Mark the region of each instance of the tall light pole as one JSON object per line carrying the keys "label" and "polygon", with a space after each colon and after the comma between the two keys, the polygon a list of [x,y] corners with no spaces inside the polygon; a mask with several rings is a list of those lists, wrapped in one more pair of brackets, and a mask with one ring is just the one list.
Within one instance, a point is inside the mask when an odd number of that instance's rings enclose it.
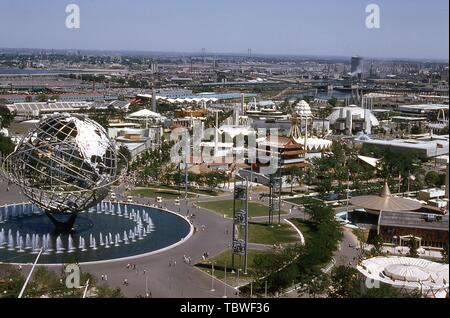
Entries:
{"label": "tall light pole", "polygon": [[212,268],[211,283],[211,290],[209,291],[214,292],[215,292],[214,285],[214,263],[213,261],[211,262]]}
{"label": "tall light pole", "polygon": [[237,273],[237,287],[236,287],[238,295],[239,295],[239,274],[241,270],[242,269],[238,268]]}
{"label": "tall light pole", "polygon": [[224,271],[225,269],[224,273],[225,277],[224,275],[224,294],[223,298],[227,298],[227,269],[226,264],[225,262]]}
{"label": "tall light pole", "polygon": [[149,297],[148,286],[148,281],[147,270],[145,273],[146,282],[145,289],[146,292],[145,293],[147,298]]}
{"label": "tall light pole", "polygon": [[190,147],[188,140],[188,134],[186,131],[185,138],[185,201],[187,202],[188,183],[188,157],[187,159],[188,153],[188,147]]}
{"label": "tall light pole", "polygon": [[267,298],[267,294],[268,284],[266,279],[265,284],[265,298]]}
{"label": "tall light pole", "polygon": [[86,283],[85,289],[83,295],[83,297],[81,298],[86,298],[87,292],[89,285],[89,280],[90,282],[89,278]]}
{"label": "tall light pole", "polygon": [[[237,174],[234,183],[233,208],[233,222],[232,245],[232,268],[235,268],[235,255],[244,256],[244,273],[247,274],[248,260],[248,179],[242,177]],[[238,185],[237,179],[241,179]],[[244,233],[241,233],[243,229]]]}

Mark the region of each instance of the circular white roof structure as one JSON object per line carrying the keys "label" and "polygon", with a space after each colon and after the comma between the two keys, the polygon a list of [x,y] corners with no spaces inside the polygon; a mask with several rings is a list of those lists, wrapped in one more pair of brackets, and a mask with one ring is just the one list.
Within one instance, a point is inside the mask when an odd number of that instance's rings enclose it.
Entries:
{"label": "circular white roof structure", "polygon": [[[330,121],[330,125],[333,125],[338,119],[343,117],[343,118],[347,117],[347,112],[350,111],[352,115],[353,116],[360,117],[362,120],[365,116],[365,109],[362,108],[355,105],[348,105],[350,106],[341,107],[337,107],[333,108],[333,111],[331,115],[326,118]],[[371,124],[373,126],[379,126],[379,122],[377,118],[369,111]]]}
{"label": "circular white roof structure", "polygon": [[393,280],[398,280],[410,282],[421,282],[425,281],[430,280],[431,274],[424,269],[418,266],[410,265],[393,264],[385,267],[383,274],[392,279]]}
{"label": "circular white roof structure", "polygon": [[309,105],[305,100],[301,100],[294,108],[295,112],[301,117],[311,117],[312,115],[311,109]]}
{"label": "circular white roof structure", "polygon": [[357,268],[362,274],[368,278],[384,283],[392,285],[393,287],[409,289],[417,289],[422,290],[422,292],[431,296],[430,291],[435,297],[444,296],[448,293],[449,283],[449,265],[418,258],[392,256],[390,257],[376,257],[364,260]]}

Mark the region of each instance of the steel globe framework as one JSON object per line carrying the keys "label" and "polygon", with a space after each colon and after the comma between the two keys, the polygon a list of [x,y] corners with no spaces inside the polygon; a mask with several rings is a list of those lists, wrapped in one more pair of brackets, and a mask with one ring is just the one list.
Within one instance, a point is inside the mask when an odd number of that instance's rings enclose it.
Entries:
{"label": "steel globe framework", "polygon": [[109,139],[104,128],[94,121],[86,117],[66,114],[55,114],[39,122],[20,142],[13,153],[7,157],[3,165],[9,179],[16,184],[20,186],[24,194],[47,214],[58,230],[65,231],[71,231],[75,220],[78,213],[95,205],[107,196],[110,185],[117,179],[118,159],[115,143]]}

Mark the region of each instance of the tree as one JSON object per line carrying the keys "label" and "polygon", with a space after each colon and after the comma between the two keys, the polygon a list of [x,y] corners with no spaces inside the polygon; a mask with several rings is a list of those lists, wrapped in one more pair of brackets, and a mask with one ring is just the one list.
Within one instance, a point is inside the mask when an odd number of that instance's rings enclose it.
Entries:
{"label": "tree", "polygon": [[355,298],[359,296],[360,292],[360,283],[358,279],[358,270],[354,268],[345,266],[340,266],[335,268],[334,268],[330,276],[332,289],[330,289],[329,296],[336,298]]}
{"label": "tree", "polygon": [[416,134],[420,134],[422,133],[422,129],[417,125],[414,125],[411,129],[411,134],[418,135]]}
{"label": "tree", "polygon": [[38,103],[39,102],[46,102],[50,99],[49,98],[48,96],[44,94],[39,94],[41,95],[38,95],[36,99]]}
{"label": "tree", "polygon": [[129,165],[131,162],[131,154],[129,150],[126,146],[122,145],[120,145],[118,153],[119,151],[118,167],[119,171],[127,164]]}
{"label": "tree", "polygon": [[408,244],[409,249],[408,256],[413,258],[417,258],[419,257],[418,252],[418,243],[416,239],[412,237],[409,241]]}
{"label": "tree", "polygon": [[421,298],[422,296],[418,290],[414,290],[406,292],[405,290],[401,290],[392,286],[387,284],[381,283],[378,288],[372,288],[368,289],[360,295],[360,298],[417,298]]}
{"label": "tree", "polygon": [[285,173],[287,176],[287,180],[286,180],[290,185],[291,191],[290,189],[292,195],[293,192],[293,186],[295,182],[299,182],[303,173],[303,170],[297,167],[291,167],[286,170]]}
{"label": "tree", "polygon": [[299,293],[307,293],[310,297],[314,298],[318,295],[326,293],[330,286],[330,281],[329,276],[325,274],[317,267],[311,267],[300,279],[300,286]]}
{"label": "tree", "polygon": [[431,171],[426,174],[425,179],[426,184],[433,187],[441,187],[445,182],[445,174],[439,174],[439,173],[435,171]]}
{"label": "tree", "polygon": [[408,180],[404,177],[411,175],[418,175],[422,173],[421,155],[416,152],[403,152],[394,150],[390,147],[375,149],[377,148],[368,147],[364,146],[361,154],[381,159],[378,164],[378,169],[379,177],[387,181],[392,184],[398,183],[398,175],[403,176],[402,188],[405,187]]}
{"label": "tree", "polygon": [[443,262],[448,264],[449,262],[449,244],[447,243],[448,244],[444,244],[443,249],[441,251],[442,260]]}
{"label": "tree", "polygon": [[15,147],[14,143],[12,141],[9,137],[3,136],[1,133],[0,136],[0,153],[4,155],[8,155],[14,151]]}
{"label": "tree", "polygon": [[305,102],[310,103],[312,99],[312,97],[310,96],[305,96],[307,95],[303,96],[302,98]]}
{"label": "tree", "polygon": [[12,121],[14,120],[15,114],[10,112],[9,109],[4,106],[0,104],[0,129],[4,127],[9,127]]}
{"label": "tree", "polygon": [[331,106],[336,107],[338,102],[338,101],[336,97],[333,97],[329,99],[328,102]]}
{"label": "tree", "polygon": [[25,98],[25,102],[30,103],[28,102],[32,102],[32,97],[30,96],[26,96]]}
{"label": "tree", "polygon": [[17,298],[24,283],[25,279],[17,268],[17,267],[7,264],[0,264],[0,287],[1,289],[0,298]]}
{"label": "tree", "polygon": [[376,235],[373,241],[373,247],[371,251],[371,254],[374,256],[378,256],[382,254],[382,250],[384,242],[381,236],[380,235]]}

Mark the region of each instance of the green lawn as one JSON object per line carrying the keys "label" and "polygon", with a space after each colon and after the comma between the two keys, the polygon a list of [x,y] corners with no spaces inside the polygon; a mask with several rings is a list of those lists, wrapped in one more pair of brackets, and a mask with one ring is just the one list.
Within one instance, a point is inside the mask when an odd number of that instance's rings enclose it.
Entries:
{"label": "green lawn", "polygon": [[305,239],[305,241],[308,241],[314,234],[316,230],[316,226],[312,222],[301,220],[303,219],[290,219],[290,220],[302,233]]}
{"label": "green lawn", "polygon": [[266,244],[276,244],[291,243],[298,242],[300,239],[296,231],[290,225],[286,224],[276,224],[272,227],[267,224],[263,223],[249,223],[249,231],[248,236],[249,242],[253,243]]}
{"label": "green lawn", "polygon": [[[221,200],[223,201],[218,201],[198,202],[198,205],[203,208],[214,211],[222,215],[226,215],[228,217],[233,217],[233,200]],[[249,202],[249,217],[268,216],[268,207],[262,204],[254,202]],[[236,207],[239,209],[240,207]]]}
{"label": "green lawn", "polygon": [[[180,193],[179,194],[177,190],[161,189],[140,188],[136,188],[136,189],[130,191],[129,194],[133,196],[140,196],[150,198],[155,198],[158,196],[162,198],[163,199],[169,200],[173,200],[179,198],[181,199],[184,198],[184,192]],[[188,197],[193,197],[193,195],[188,193]]]}
{"label": "green lawn", "polygon": [[[219,191],[207,190],[203,189],[199,189],[192,187],[188,187],[188,192],[205,195],[213,196],[217,196],[224,192]],[[157,187],[160,189],[165,189],[169,190],[178,191],[179,188],[175,186],[170,186],[162,185]],[[184,194],[185,189],[183,185],[181,187],[181,192]]]}
{"label": "green lawn", "polygon": [[320,201],[321,200],[314,199],[310,197],[304,196],[305,197],[301,197],[285,199],[284,201],[291,203],[303,205],[308,205],[312,203],[316,203]]}
{"label": "green lawn", "polygon": [[[178,188],[166,186],[162,185],[157,187],[138,187],[130,191],[129,195],[137,196],[141,195],[145,197],[154,198],[158,196],[162,197],[163,199],[167,199],[171,200],[176,199],[178,196],[180,199],[185,197],[184,188],[183,186],[180,193]],[[201,190],[193,188],[188,188],[188,197],[191,198],[195,197],[197,194],[213,196],[218,196],[219,192],[206,190]]]}
{"label": "green lawn", "polygon": [[[197,264],[196,265],[201,270],[210,274],[212,273],[212,267],[211,262],[214,262],[214,276],[220,280],[224,280],[225,274],[225,263],[227,267],[227,283],[232,286],[236,286],[245,284],[250,282],[255,274],[253,270],[253,262],[256,255],[262,255],[272,253],[272,251],[262,251],[248,250],[248,273],[246,274],[243,273],[244,260],[244,256],[235,256],[235,268],[234,273],[232,273],[233,270],[231,266],[232,264],[232,257],[231,250],[227,250],[222,253]],[[237,269],[241,268],[238,281]]]}

